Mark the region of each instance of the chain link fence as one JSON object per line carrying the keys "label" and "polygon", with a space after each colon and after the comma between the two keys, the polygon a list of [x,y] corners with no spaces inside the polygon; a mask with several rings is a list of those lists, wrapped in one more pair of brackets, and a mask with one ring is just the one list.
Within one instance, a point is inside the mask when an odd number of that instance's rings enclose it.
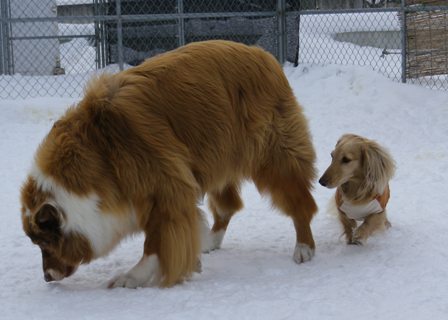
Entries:
{"label": "chain link fence", "polygon": [[140,63],[145,59],[190,42],[211,39],[225,39],[261,46],[275,55],[280,62],[289,61],[299,64],[344,64],[369,66],[396,81],[418,83],[432,88],[447,89],[448,41],[447,23],[448,1],[421,0],[193,0],[0,0],[0,98],[23,98],[37,96],[81,96],[84,85],[93,74],[101,72],[115,72]]}
{"label": "chain link fence", "polygon": [[297,64],[336,64],[368,66],[393,80],[398,81],[419,84],[430,88],[448,90],[448,1],[424,0],[373,1],[363,2],[358,8],[346,9],[348,1],[313,1],[318,9],[300,11],[299,24],[299,47]]}
{"label": "chain link fence", "polygon": [[42,96],[80,96],[87,80],[94,74],[100,72],[115,72],[140,63],[145,59],[193,41],[213,39],[226,39],[260,46],[271,52],[282,62],[288,59],[293,62],[297,46],[297,35],[287,39],[286,34],[297,34],[297,13],[300,2],[290,0],[95,0],[0,0],[0,35],[1,39],[0,62],[0,97],[7,98]]}

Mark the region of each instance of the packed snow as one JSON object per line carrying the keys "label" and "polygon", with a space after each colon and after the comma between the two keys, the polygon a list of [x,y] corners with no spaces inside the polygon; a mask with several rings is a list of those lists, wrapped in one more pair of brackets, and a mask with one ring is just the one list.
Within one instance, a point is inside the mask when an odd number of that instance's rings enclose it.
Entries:
{"label": "packed snow", "polygon": [[434,91],[417,86],[396,83],[366,68],[332,65],[323,67],[302,65],[297,68],[286,65],[285,71],[309,121],[318,158],[317,167],[321,175],[330,161],[330,153],[339,137],[348,132],[360,134],[377,141],[389,149],[396,161],[398,170],[391,184],[392,195],[388,208],[392,229],[371,238],[365,246],[347,246],[341,236],[341,229],[336,217],[327,212],[327,205],[334,192],[316,184],[313,194],[320,208],[312,224],[317,247],[313,261],[298,265],[292,259],[295,242],[295,232],[291,220],[272,209],[269,199],[261,198],[250,181],[243,188],[244,209],[232,220],[221,249],[202,256],[203,273],[194,275],[191,280],[172,288],[106,289],[108,279],[134,266],[142,254],[143,236],[127,239],[110,255],[79,268],[75,275],[57,283],[47,283],[43,280],[40,251],[25,235],[21,228],[19,190],[30,166],[34,151],[52,124],[77,98],[40,98],[0,101],[0,153],[1,196],[0,253],[0,319],[275,319],[444,319],[448,313],[448,230],[446,198],[446,185],[448,181],[448,92]]}

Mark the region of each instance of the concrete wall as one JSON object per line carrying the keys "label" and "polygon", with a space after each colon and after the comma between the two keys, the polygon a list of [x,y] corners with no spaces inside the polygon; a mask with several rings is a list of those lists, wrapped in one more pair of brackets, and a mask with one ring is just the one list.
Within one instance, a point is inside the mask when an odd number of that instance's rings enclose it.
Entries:
{"label": "concrete wall", "polygon": [[[13,61],[13,71],[15,74],[32,75],[52,75],[54,67],[56,66],[56,61],[59,57],[58,24],[55,22],[15,22],[11,24],[11,29]],[[11,19],[12,18],[56,17],[56,0],[10,0]],[[28,39],[37,36],[45,36],[56,37],[49,39]],[[23,37],[27,37],[27,39],[20,39]]]}

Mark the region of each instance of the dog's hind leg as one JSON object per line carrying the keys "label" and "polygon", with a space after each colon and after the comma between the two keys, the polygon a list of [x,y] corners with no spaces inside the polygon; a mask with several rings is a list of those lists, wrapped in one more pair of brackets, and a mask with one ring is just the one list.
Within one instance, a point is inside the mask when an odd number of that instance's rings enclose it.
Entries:
{"label": "dog's hind leg", "polygon": [[310,225],[313,216],[317,209],[315,202],[309,190],[299,177],[295,180],[293,176],[272,176],[269,178],[259,177],[254,180],[258,188],[262,193],[266,191],[270,193],[274,206],[278,207],[281,211],[292,218],[296,232],[296,247],[293,257],[295,262],[300,263],[310,260],[314,256],[315,245]]}
{"label": "dog's hind leg", "polygon": [[243,207],[243,203],[239,195],[239,187],[233,184],[229,184],[220,191],[214,191],[209,193],[209,206],[213,214],[214,219],[214,223],[210,233],[209,232],[208,238],[202,249],[203,252],[208,252],[212,250],[219,249],[221,245],[228,225],[233,215]]}
{"label": "dog's hind leg", "polygon": [[300,109],[293,96],[287,96],[279,105],[273,118],[272,129],[266,139],[264,153],[265,157],[257,160],[258,169],[251,175],[260,193],[266,192],[270,194],[274,205],[293,220],[296,232],[296,246],[293,257],[295,261],[299,263],[310,260],[314,254],[315,245],[310,225],[313,216],[317,210],[317,206],[311,194],[312,183],[315,177],[315,153],[307,127],[306,119],[299,111]]}

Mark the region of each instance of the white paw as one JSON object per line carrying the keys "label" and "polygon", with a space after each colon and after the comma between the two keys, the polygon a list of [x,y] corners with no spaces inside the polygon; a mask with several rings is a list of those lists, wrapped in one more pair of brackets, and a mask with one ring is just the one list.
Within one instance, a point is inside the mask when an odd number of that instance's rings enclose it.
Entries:
{"label": "white paw", "polygon": [[151,286],[158,285],[160,282],[160,274],[158,257],[154,254],[149,256],[143,256],[139,263],[135,266],[128,272],[120,275],[112,279],[108,284],[108,288],[116,288],[118,287],[133,288]]}
{"label": "white paw", "polygon": [[215,232],[211,231],[203,236],[202,241],[202,252],[205,253],[209,253],[209,252],[220,248],[225,234],[225,230],[221,230],[217,232]]}
{"label": "white paw", "polygon": [[294,261],[299,264],[310,260],[314,256],[315,250],[311,248],[306,244],[302,243],[297,243],[295,249],[293,257]]}
{"label": "white paw", "polygon": [[210,227],[207,220],[204,212],[199,208],[198,207],[199,220],[200,224],[201,246],[201,252],[206,253],[207,253],[212,250],[211,249],[212,245],[212,240]]}
{"label": "white paw", "polygon": [[204,253],[209,253],[209,252],[220,248],[224,237],[225,231],[224,229],[220,230],[216,232],[210,230],[210,227],[206,218],[205,214],[202,210],[198,208],[199,217],[200,221],[201,243],[201,252]]}
{"label": "white paw", "polygon": [[196,267],[195,272],[198,273],[202,273],[202,263],[200,259],[201,258],[198,258]]}
{"label": "white paw", "polygon": [[114,278],[109,282],[108,287],[109,288],[117,288],[121,287],[126,288],[136,288],[142,286],[143,286],[143,284],[132,276],[131,274],[126,273],[118,276]]}

